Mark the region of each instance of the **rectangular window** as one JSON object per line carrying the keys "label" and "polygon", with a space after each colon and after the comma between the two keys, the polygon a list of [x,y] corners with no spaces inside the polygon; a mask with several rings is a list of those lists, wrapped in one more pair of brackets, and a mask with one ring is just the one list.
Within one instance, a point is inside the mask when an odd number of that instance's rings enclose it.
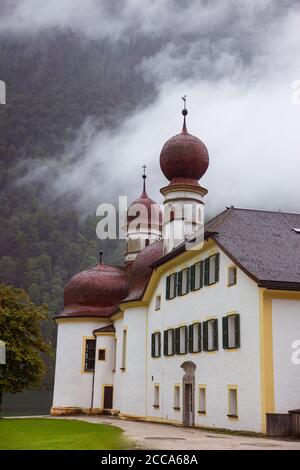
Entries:
{"label": "rectangular window", "polygon": [[190,353],[194,353],[201,352],[202,348],[202,340],[201,323],[195,323],[189,326],[189,351]]}
{"label": "rectangular window", "polygon": [[202,414],[205,414],[206,412],[206,386],[204,385],[200,385],[199,388],[199,395],[198,412]]}
{"label": "rectangular window", "polygon": [[223,334],[223,349],[232,349],[240,347],[240,314],[232,314],[222,318]]}
{"label": "rectangular window", "polygon": [[99,349],[98,352],[98,360],[101,361],[105,361],[106,357],[104,356],[106,356],[106,352],[105,349]]}
{"label": "rectangular window", "polygon": [[213,351],[218,350],[218,320],[216,319],[213,319],[203,322],[203,350],[206,351]]}
{"label": "rectangular window", "polygon": [[159,393],[160,389],[159,385],[155,384],[157,385],[154,385],[154,396],[153,407],[158,408],[159,408]]}
{"label": "rectangular window", "polygon": [[189,291],[189,268],[187,268],[178,273],[177,281],[178,283],[178,295],[181,296],[186,295]]}
{"label": "rectangular window", "polygon": [[180,410],[180,385],[175,385],[174,388],[174,404],[173,408],[176,410]]}
{"label": "rectangular window", "polygon": [[95,367],[96,344],[96,340],[92,339],[86,339],[85,342],[85,353],[84,370],[87,372],[93,371]]}
{"label": "rectangular window", "polygon": [[123,334],[122,349],[122,355],[121,370],[125,371],[126,367],[126,361],[127,343],[127,330],[123,330]]}
{"label": "rectangular window", "polygon": [[216,284],[219,280],[219,272],[220,256],[218,252],[217,254],[213,255],[208,258],[205,259],[204,274],[204,283],[206,286]]}
{"label": "rectangular window", "polygon": [[229,386],[228,389],[228,416],[231,417],[237,418],[238,416],[238,411],[237,386]]}
{"label": "rectangular window", "polygon": [[236,266],[233,266],[228,268],[228,286],[232,286],[237,284],[237,270]]}
{"label": "rectangular window", "polygon": [[174,273],[166,278],[166,299],[169,300],[170,300],[176,297],[177,293],[177,273]]}
{"label": "rectangular window", "polygon": [[156,295],[155,304],[155,309],[156,311],[160,310],[161,306],[161,297],[159,294],[157,297]]}
{"label": "rectangular window", "polygon": [[160,332],[156,332],[152,334],[152,357],[156,358],[161,356],[161,334]]}
{"label": "rectangular window", "polygon": [[186,354],[188,351],[188,330],[187,326],[183,326],[175,329],[175,350],[176,354]]}
{"label": "rectangular window", "polygon": [[171,356],[175,354],[175,331],[174,329],[171,329],[164,331],[164,355],[167,356]]}
{"label": "rectangular window", "polygon": [[201,261],[191,266],[190,271],[190,290],[192,291],[196,291],[203,287],[203,261]]}

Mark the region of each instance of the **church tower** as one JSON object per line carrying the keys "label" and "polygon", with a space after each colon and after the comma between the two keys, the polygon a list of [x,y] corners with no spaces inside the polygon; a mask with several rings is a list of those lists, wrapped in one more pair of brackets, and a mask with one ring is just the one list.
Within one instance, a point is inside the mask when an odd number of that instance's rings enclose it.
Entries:
{"label": "church tower", "polygon": [[126,237],[127,243],[127,248],[125,258],[126,264],[133,262],[139,252],[149,245],[162,239],[162,215],[160,207],[156,202],[149,197],[146,191],[146,181],[147,177],[146,172],[146,167],[144,164],[143,168],[144,172],[142,177],[143,179],[143,190],[141,196],[130,204],[127,213],[127,233]]}
{"label": "church tower", "polygon": [[165,254],[171,251],[200,229],[204,222],[204,205],[203,198],[207,194],[207,190],[200,185],[199,181],[207,170],[209,163],[209,156],[208,151],[204,143],[198,138],[188,133],[187,129],[186,120],[188,113],[186,106],[186,97],[183,97],[184,102],[183,117],[183,127],[181,133],[173,137],[166,142],[162,149],[160,157],[160,164],[162,172],[170,182],[168,186],[162,188],[161,192],[164,197],[164,209],[163,228],[164,250]]}

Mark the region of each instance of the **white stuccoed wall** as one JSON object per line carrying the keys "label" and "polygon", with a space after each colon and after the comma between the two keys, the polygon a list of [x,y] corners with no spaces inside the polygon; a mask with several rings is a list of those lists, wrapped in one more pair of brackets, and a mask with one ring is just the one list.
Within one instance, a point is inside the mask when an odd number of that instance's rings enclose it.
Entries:
{"label": "white stuccoed wall", "polygon": [[[136,416],[145,416],[146,371],[146,308],[132,308],[125,310],[123,321],[119,320],[115,324],[117,339],[117,368],[115,376],[115,397],[114,408],[119,410],[124,414],[128,414]],[[123,331],[123,328],[127,328],[127,348],[126,371],[120,371],[121,364]]]}
{"label": "white stuccoed wall", "polygon": [[[97,335],[96,352],[95,368],[94,391],[93,408],[103,409],[103,385],[114,385],[114,375],[113,371],[114,355],[115,354],[114,349],[115,348],[114,341],[114,336],[110,335]],[[98,361],[98,353],[99,349],[105,349],[106,352],[105,357],[105,361]]]}
{"label": "white stuccoed wall", "polygon": [[292,355],[295,349],[292,349],[292,343],[296,340],[300,340],[300,300],[285,300],[273,299],[272,304],[273,340],[273,355],[274,377],[274,386],[275,412],[280,413],[285,413],[291,410],[300,408],[300,364],[293,364],[292,359]]}
{"label": "white stuccoed wall", "polygon": [[83,337],[93,337],[93,330],[106,325],[108,323],[104,323],[89,321],[85,322],[76,320],[73,322],[60,322],[58,325],[55,378],[54,388],[53,407],[73,407],[90,408],[91,402],[92,378],[93,374],[89,372],[82,374]]}
{"label": "white stuccoed wall", "polygon": [[[238,430],[261,431],[260,350],[259,319],[259,295],[256,283],[247,277],[239,268],[237,286],[227,287],[227,271],[232,262],[226,255],[220,252],[220,282],[214,285],[169,301],[165,300],[165,277],[175,271],[166,272],[160,281],[149,307],[148,352],[148,390],[147,415],[181,422],[182,418],[181,411],[173,411],[174,384],[182,382],[183,372],[180,366],[184,361],[191,360],[196,364],[196,412],[198,408],[198,384],[206,384],[207,416],[196,414],[196,425],[208,426]],[[212,316],[216,316],[219,320],[219,351],[210,353],[206,352],[154,359],[151,358],[151,333],[156,330],[163,330],[198,321],[203,321]],[[234,352],[224,351],[222,347],[222,316],[234,310],[241,315],[241,348]],[[228,385],[238,385],[238,406],[239,420],[234,420],[227,418],[228,408]],[[160,383],[160,409],[153,408],[153,392],[155,383]],[[218,251],[213,249],[200,256],[195,256],[194,261],[176,266],[178,271]],[[155,311],[155,295],[161,295],[161,311]]]}

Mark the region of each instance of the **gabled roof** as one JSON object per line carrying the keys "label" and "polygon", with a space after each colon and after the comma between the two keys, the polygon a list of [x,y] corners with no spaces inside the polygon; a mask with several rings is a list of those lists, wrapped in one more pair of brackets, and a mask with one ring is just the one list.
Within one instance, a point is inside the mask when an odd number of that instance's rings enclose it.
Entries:
{"label": "gabled roof", "polygon": [[94,334],[99,333],[115,333],[115,328],[113,324],[109,325],[108,325],[94,330],[93,332]]}
{"label": "gabled roof", "polygon": [[[261,286],[277,289],[300,290],[300,234],[295,229],[300,228],[300,214],[254,210],[248,209],[228,208],[205,225],[205,239],[212,238],[223,251],[245,272]],[[185,243],[181,245],[152,265],[154,267],[160,265],[185,251]]]}

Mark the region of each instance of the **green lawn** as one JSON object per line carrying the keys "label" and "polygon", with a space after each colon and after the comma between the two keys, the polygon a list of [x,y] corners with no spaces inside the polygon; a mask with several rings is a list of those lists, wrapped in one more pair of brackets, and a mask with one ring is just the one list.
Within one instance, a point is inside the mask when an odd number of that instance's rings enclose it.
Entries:
{"label": "green lawn", "polygon": [[38,418],[36,419],[0,419],[0,449],[3,450],[114,450],[132,448],[132,444],[124,438],[122,430],[116,427],[108,425],[89,423],[81,421],[57,419]]}

